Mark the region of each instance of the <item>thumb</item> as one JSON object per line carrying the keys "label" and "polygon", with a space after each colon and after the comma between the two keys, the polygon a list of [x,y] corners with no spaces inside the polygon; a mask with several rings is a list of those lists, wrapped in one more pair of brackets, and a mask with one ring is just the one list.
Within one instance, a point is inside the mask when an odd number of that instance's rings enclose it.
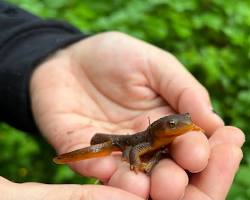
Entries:
{"label": "thumb", "polygon": [[202,127],[209,134],[213,133],[217,128],[223,126],[224,123],[221,118],[212,111],[212,107],[208,92],[186,69],[174,56],[170,54],[159,49],[152,49],[150,56],[151,74],[151,80],[150,81],[155,89],[171,106],[175,110],[181,113],[188,112],[191,114],[192,118],[196,124]]}
{"label": "thumb", "polygon": [[[0,181],[1,195],[1,199],[16,200],[22,199],[23,200],[28,200],[32,199],[35,200],[39,200],[43,199],[50,200],[58,199],[63,200],[83,200],[81,199],[88,200],[118,200],[116,199],[123,200],[142,200],[142,199],[132,194],[122,190],[115,188],[107,186],[95,185],[54,185],[35,183],[25,183],[19,184],[10,182],[3,178],[1,178]],[[2,191],[3,188],[3,193]]]}

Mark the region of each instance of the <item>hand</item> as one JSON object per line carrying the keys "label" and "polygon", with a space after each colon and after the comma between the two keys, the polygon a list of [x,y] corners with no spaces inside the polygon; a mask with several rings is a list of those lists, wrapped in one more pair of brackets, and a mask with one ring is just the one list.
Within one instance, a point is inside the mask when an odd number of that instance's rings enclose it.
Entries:
{"label": "hand", "polygon": [[238,169],[241,160],[243,156],[242,152],[240,148],[243,144],[245,140],[244,135],[240,130],[234,127],[222,127],[215,131],[213,135],[209,139],[209,145],[211,149],[211,152],[208,164],[204,170],[199,173],[193,174],[190,177],[190,182],[186,188],[185,193],[183,200],[188,200],[192,199],[199,200],[224,200],[226,197],[234,178],[235,174]]}
{"label": "hand", "polygon": [[[243,142],[242,134],[237,129],[228,127],[229,128],[223,128],[217,131],[210,139],[210,144],[212,148],[211,162],[203,172],[195,175],[191,178],[191,183],[186,187],[185,196],[181,199],[186,200],[194,199],[197,200],[210,200],[214,199],[219,200],[225,199],[228,190],[235,172],[242,157],[242,153],[239,148],[239,147]],[[17,200],[21,199],[24,200],[38,200],[42,199],[51,200],[57,199],[64,200],[72,200],[70,199],[79,200],[83,199],[90,200],[118,199],[121,200],[143,200],[140,198],[127,192],[112,187],[102,186],[92,186],[86,185],[82,186],[78,185],[51,185],[32,183],[19,184],[13,183],[1,177],[0,178],[0,191],[2,199]],[[164,166],[168,165],[171,161],[166,161],[162,160],[156,167],[152,181],[157,180],[157,176],[160,176],[159,188],[155,190],[155,199],[166,199],[171,196],[170,191],[166,191],[167,186],[172,186],[175,191],[175,184],[169,184],[169,171],[165,171]],[[165,180],[166,177],[167,183]]]}
{"label": "hand", "polygon": [[[55,54],[36,69],[31,80],[31,97],[33,113],[38,126],[43,134],[59,153],[63,153],[89,145],[90,138],[97,132],[110,133],[132,133],[142,130],[148,125],[147,118],[150,117],[151,121],[174,112],[184,113],[189,111],[195,123],[207,131],[207,136],[211,136],[218,128],[223,126],[223,122],[217,115],[212,112],[212,108],[207,91],[171,54],[121,33],[108,32],[100,34],[81,41]],[[171,147],[171,154],[174,160],[167,159],[160,162],[158,166],[153,170],[151,179],[142,173],[137,175],[129,170],[128,164],[120,161],[120,156],[111,156],[74,163],[71,166],[75,171],[83,175],[96,177],[109,185],[121,188],[144,198],[150,194],[155,199],[178,199],[182,196],[188,183],[188,177],[185,170],[192,172],[201,172],[206,166],[210,166],[213,160],[208,160],[210,156],[211,146],[205,135],[191,132],[178,138]],[[235,159],[236,166],[240,159]],[[231,178],[235,174],[230,173]]]}
{"label": "hand", "polygon": [[55,185],[32,183],[25,183],[21,184],[13,183],[1,177],[0,178],[0,185],[1,199],[6,200],[6,199],[11,200],[45,200],[43,199],[49,200],[53,200],[57,199],[64,200],[99,200],[108,199],[113,200],[111,199],[128,200],[144,200],[134,195],[119,189],[105,186],[87,185],[82,186],[80,185]]}

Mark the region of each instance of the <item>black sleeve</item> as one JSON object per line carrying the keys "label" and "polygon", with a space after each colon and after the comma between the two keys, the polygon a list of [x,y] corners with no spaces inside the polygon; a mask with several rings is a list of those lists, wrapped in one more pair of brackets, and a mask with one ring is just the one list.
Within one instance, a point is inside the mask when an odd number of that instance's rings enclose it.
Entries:
{"label": "black sleeve", "polygon": [[32,116],[29,93],[29,83],[31,74],[34,68],[45,58],[57,50],[64,47],[85,37],[81,32],[66,23],[53,21],[46,21],[39,18],[28,13],[23,10],[2,1],[0,1],[0,119],[19,129],[30,132],[36,132],[38,131]]}

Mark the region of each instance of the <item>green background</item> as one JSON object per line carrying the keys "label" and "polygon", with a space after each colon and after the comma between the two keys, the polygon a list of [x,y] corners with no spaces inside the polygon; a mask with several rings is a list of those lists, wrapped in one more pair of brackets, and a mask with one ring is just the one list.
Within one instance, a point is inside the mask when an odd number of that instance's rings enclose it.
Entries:
{"label": "green background", "polygon": [[[169,51],[177,57],[210,92],[215,110],[221,115],[227,124],[234,125],[243,129],[248,139],[244,147],[244,158],[229,195],[228,200],[244,200],[250,198],[250,140],[248,136],[250,129],[249,125],[250,113],[250,72],[249,68],[250,60],[250,1],[218,0],[191,0],[187,1],[177,0],[80,0],[10,0],[14,3],[31,12],[44,18],[54,18],[67,21],[87,33],[94,33],[109,30],[118,30],[142,39]],[[0,129],[0,171],[1,175],[16,182],[31,181],[50,183],[78,183],[95,182],[95,180],[83,178],[76,175],[66,167],[52,164],[51,159],[55,153],[41,137],[20,132],[2,123]]]}

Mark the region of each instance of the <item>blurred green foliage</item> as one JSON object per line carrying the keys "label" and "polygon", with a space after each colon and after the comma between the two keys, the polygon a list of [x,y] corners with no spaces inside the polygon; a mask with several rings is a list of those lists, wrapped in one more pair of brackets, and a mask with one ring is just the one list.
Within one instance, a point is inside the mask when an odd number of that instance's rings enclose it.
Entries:
{"label": "blurred green foliage", "polygon": [[[247,134],[247,141],[244,147],[244,158],[228,199],[243,200],[250,198],[250,140],[248,136],[250,129],[249,125],[250,113],[250,42],[250,1],[244,0],[239,1],[229,0],[191,0],[187,1],[175,0],[107,0],[103,1],[83,0],[58,0],[54,1],[46,0],[12,0],[10,1],[33,13],[45,18],[55,18],[68,21],[87,33],[94,33],[109,30],[118,30],[142,39],[169,51],[179,58],[183,63],[209,91],[216,111],[222,116],[226,123],[240,127]],[[21,134],[3,124],[0,128],[0,143],[1,155],[0,162],[2,175],[16,181],[24,181],[29,180],[47,182],[85,182],[80,177],[76,177],[71,171],[64,167],[54,166],[51,162],[51,156],[55,154],[43,140],[26,134]]]}
{"label": "blurred green foliage", "polygon": [[77,183],[81,184],[88,183],[94,183],[97,181],[93,179],[84,178],[76,174],[66,166],[60,166],[52,163],[52,158],[55,153],[49,145],[40,137],[21,132],[9,126],[4,124],[0,124],[0,153],[1,151],[0,164],[1,168],[0,171],[0,175],[5,177],[12,181],[19,182],[31,182],[29,181],[48,183]]}

